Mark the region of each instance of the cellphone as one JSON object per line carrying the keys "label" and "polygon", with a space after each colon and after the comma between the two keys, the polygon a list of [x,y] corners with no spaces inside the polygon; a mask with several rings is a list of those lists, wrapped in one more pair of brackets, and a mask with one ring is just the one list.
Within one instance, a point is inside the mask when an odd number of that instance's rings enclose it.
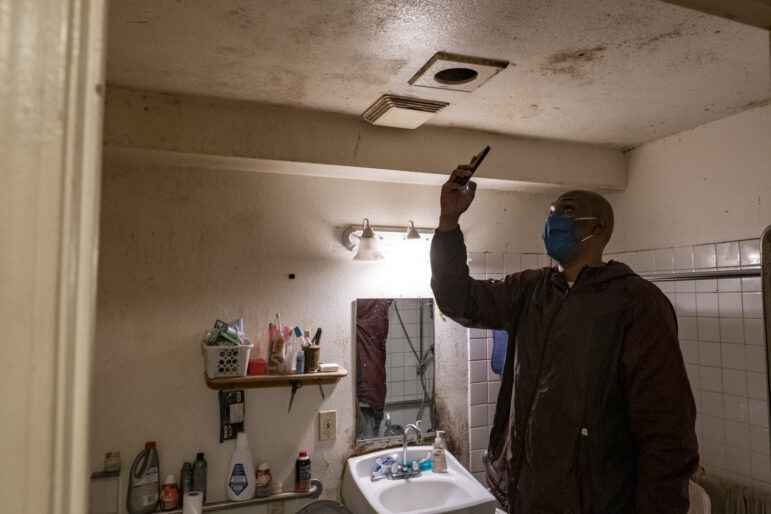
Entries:
{"label": "cellphone", "polygon": [[472,175],[466,176],[456,176],[454,180],[455,183],[461,185],[465,185],[479,166],[490,150],[490,146],[486,146],[483,150],[474,156],[471,160],[469,164],[472,167],[471,172]]}

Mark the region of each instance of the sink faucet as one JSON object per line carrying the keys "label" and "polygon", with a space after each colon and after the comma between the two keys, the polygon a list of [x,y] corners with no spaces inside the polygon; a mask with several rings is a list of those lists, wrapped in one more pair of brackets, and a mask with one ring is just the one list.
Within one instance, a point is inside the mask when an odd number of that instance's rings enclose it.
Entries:
{"label": "sink faucet", "polygon": [[[416,433],[418,443],[422,442],[422,435],[419,427],[415,424],[409,424],[405,426],[403,434],[403,439],[402,464],[406,470],[407,464],[407,453],[408,439],[409,431],[412,430]],[[417,423],[420,424],[419,420]]]}

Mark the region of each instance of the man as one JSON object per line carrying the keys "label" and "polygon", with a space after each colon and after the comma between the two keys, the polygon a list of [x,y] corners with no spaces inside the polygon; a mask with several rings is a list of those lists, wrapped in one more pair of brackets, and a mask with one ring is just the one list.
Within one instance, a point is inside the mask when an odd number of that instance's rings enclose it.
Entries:
{"label": "man", "polygon": [[679,347],[675,314],[664,294],[619,262],[602,263],[602,254],[613,230],[613,212],[607,200],[590,191],[571,191],[560,196],[550,207],[543,236],[547,252],[560,267],[523,271],[498,280],[472,280],[468,274],[466,247],[457,221],[473,201],[476,185],[471,181],[464,187],[453,182],[456,176],[470,176],[470,166],[458,166],[442,189],[440,222],[431,246],[432,286],[439,309],[464,326],[508,330],[510,337],[486,460],[488,486],[510,514],[571,514],[686,513],[688,509],[688,479],[698,464],[694,403]]}

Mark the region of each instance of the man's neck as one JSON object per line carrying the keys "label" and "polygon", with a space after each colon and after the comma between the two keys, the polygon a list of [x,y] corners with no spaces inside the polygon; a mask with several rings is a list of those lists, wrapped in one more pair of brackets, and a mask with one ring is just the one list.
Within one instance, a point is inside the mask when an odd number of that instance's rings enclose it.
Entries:
{"label": "man's neck", "polygon": [[571,283],[575,282],[581,271],[584,267],[601,267],[605,264],[600,257],[592,259],[578,259],[570,263],[566,266],[560,266],[560,270],[567,281]]}

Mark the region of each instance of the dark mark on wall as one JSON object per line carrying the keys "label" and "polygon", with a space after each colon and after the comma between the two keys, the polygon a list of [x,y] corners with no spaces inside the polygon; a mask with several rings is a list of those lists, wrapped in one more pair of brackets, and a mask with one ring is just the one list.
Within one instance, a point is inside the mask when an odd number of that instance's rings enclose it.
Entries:
{"label": "dark mark on wall", "polygon": [[149,22],[146,20],[134,20],[127,22],[127,24],[146,24]]}

